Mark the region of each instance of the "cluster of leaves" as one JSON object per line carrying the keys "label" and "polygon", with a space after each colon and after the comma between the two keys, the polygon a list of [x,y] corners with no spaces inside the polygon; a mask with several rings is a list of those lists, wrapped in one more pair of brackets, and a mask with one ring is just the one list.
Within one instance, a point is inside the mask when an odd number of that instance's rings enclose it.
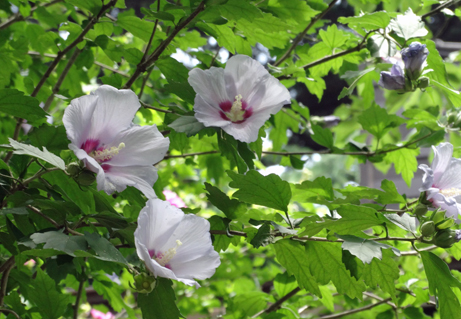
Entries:
{"label": "cluster of leaves", "polygon": [[[349,1],[357,14],[331,23],[323,18],[339,1],[303,0],[225,0],[157,2],[141,9],[141,16],[125,6],[124,0],[46,0],[42,1],[0,0],[0,139],[3,160],[0,160],[0,244],[1,267],[0,316],[28,319],[87,318],[90,306],[105,312],[111,310],[123,317],[175,319],[181,316],[237,318],[337,318],[353,313],[354,318],[426,318],[421,306],[437,307],[435,316],[442,318],[461,318],[459,271],[450,271],[444,260],[461,259],[461,243],[446,251],[427,242],[421,235],[413,212],[419,199],[406,197],[390,180],[382,180],[380,189],[339,184],[330,167],[320,173],[308,169],[315,151],[290,143],[289,135],[310,136],[322,149],[324,161],[330,156],[346,158],[348,166],[369,162],[385,174],[392,165],[409,187],[412,183],[421,147],[430,147],[448,138],[455,147],[461,146],[457,108],[461,106],[461,94],[452,87],[461,87],[461,69],[454,63],[460,56],[443,61],[422,18],[448,10],[451,4],[431,0],[411,2],[391,0],[379,5],[380,1]],[[134,120],[141,125],[156,124],[170,140],[169,155],[157,165],[159,177],[153,188],[162,200],[164,188],[176,192],[188,205],[183,211],[209,218],[214,248],[221,253],[221,267],[197,290],[159,278],[155,290],[145,295],[132,290],[133,272],[144,269],[135,251],[133,235],[139,213],[147,199],[134,187],[112,196],[96,191],[96,185],[87,183],[84,176],[69,176],[67,166],[76,160],[68,145],[61,117],[70,100],[90,92],[102,83],[135,91],[143,106]],[[309,108],[294,100],[265,124],[256,142],[245,144],[214,128],[206,128],[193,117],[194,91],[187,81],[190,64],[177,61],[176,55],[202,69],[225,66],[220,53],[252,55],[254,48],[261,45],[267,50],[266,58],[277,57],[267,67],[289,89],[301,82],[320,102],[328,89],[324,78],[329,74],[338,75],[349,83],[337,98],[351,98],[333,111],[340,123],[330,128],[322,118],[311,116]],[[416,39],[429,48],[428,65],[431,88],[402,95],[391,91],[384,92],[383,108],[375,102],[375,87],[380,71],[391,67],[382,60]],[[265,165],[281,164],[286,175],[265,174]],[[104,297],[108,304],[95,304],[89,295],[91,290]]]}

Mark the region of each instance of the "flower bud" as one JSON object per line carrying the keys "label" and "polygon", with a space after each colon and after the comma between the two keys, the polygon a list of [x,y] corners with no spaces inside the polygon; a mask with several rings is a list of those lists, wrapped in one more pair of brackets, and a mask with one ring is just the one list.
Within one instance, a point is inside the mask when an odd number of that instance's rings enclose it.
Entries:
{"label": "flower bud", "polygon": [[96,177],[94,173],[90,171],[86,170],[85,170],[81,172],[75,179],[77,183],[83,186],[88,186],[92,184],[96,179]]}
{"label": "flower bud", "polygon": [[436,225],[437,229],[445,229],[449,228],[454,224],[454,220],[451,218],[447,219],[443,220],[445,221],[440,222]]}
{"label": "flower bud", "polygon": [[449,248],[455,243],[459,241],[459,232],[458,230],[454,230],[444,229],[445,230],[438,231],[434,237],[432,241],[436,246],[443,248]]}
{"label": "flower bud", "polygon": [[428,209],[426,205],[420,203],[414,208],[413,213],[417,216],[421,217],[423,216],[427,213]]}
{"label": "flower bud", "polygon": [[81,169],[79,164],[77,163],[70,163],[66,168],[67,173],[71,176],[74,177],[76,177],[79,173]]}
{"label": "flower bud", "polygon": [[401,54],[405,65],[405,73],[409,79],[413,80],[417,80],[420,76],[422,71],[426,64],[426,60],[429,52],[425,45],[418,42],[412,42],[410,46],[401,50]]}
{"label": "flower bud", "polygon": [[417,86],[418,88],[422,89],[427,88],[430,84],[430,79],[427,77],[421,77],[418,79]]}
{"label": "flower bud", "polygon": [[156,278],[145,273],[141,273],[141,274],[134,276],[134,289],[138,291],[140,293],[149,293],[154,289],[156,285]]}
{"label": "flower bud", "polygon": [[383,71],[382,70],[380,79],[378,83],[380,86],[388,90],[396,90],[401,92],[405,92],[406,81],[405,80],[404,74],[401,68],[398,64],[394,64],[391,69],[389,73],[389,71]]}
{"label": "flower bud", "polygon": [[433,221],[430,221],[423,223],[420,229],[421,229],[421,234],[425,237],[429,237],[433,235],[436,229],[435,230],[435,225]]}
{"label": "flower bud", "polygon": [[437,224],[441,222],[445,219],[445,211],[441,211],[437,210],[431,218],[434,223]]}
{"label": "flower bud", "polygon": [[461,129],[461,112],[453,110],[446,113],[446,117],[447,125],[453,128]]}

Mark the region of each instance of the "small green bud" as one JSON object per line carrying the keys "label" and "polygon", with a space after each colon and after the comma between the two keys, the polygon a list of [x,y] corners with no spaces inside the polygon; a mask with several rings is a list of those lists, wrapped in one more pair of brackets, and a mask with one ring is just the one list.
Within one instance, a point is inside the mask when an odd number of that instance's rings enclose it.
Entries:
{"label": "small green bud", "polygon": [[436,246],[443,248],[449,248],[455,243],[458,241],[457,233],[455,230],[443,229],[445,230],[438,231],[434,237],[432,241]]}
{"label": "small green bud", "polygon": [[424,216],[427,213],[428,209],[426,205],[420,203],[414,208],[413,213],[416,215],[420,217]]}
{"label": "small green bud", "polygon": [[421,229],[421,233],[424,237],[428,237],[432,236],[435,232],[435,225],[433,221],[428,221],[423,224],[422,225],[420,229]]}
{"label": "small green bud", "polygon": [[79,173],[81,170],[80,165],[77,163],[70,163],[66,168],[67,173],[71,176],[74,177],[76,177]]}
{"label": "small green bud", "polygon": [[445,211],[436,211],[432,218],[433,222],[436,224],[437,224],[444,220],[445,218]]}
{"label": "small green bud", "polygon": [[461,129],[461,112],[454,110],[450,111],[448,111],[445,116],[446,118],[446,125],[453,129]]}
{"label": "small green bud", "polygon": [[156,284],[156,279],[152,276],[149,275],[145,273],[141,273],[141,274],[134,276],[134,289],[141,293],[149,293],[155,288]]}
{"label": "small green bud", "polygon": [[447,219],[446,219],[436,225],[437,229],[445,229],[449,228],[454,224],[454,220],[451,218]]}
{"label": "small green bud", "polygon": [[76,182],[83,186],[88,186],[92,184],[96,179],[96,177],[94,173],[90,171],[86,170],[83,171],[75,178]]}
{"label": "small green bud", "polygon": [[420,77],[417,82],[417,87],[421,89],[427,88],[430,84],[430,79],[427,77]]}
{"label": "small green bud", "polygon": [[419,202],[422,204],[429,206],[433,205],[432,204],[428,199],[427,201],[427,196],[426,192],[422,192],[420,193]]}

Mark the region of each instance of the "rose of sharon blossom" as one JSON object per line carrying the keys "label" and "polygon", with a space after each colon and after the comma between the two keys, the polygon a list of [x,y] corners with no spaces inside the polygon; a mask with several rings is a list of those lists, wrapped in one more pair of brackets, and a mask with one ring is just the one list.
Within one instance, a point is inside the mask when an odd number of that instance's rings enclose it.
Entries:
{"label": "rose of sharon blossom", "polygon": [[436,147],[432,146],[435,155],[431,166],[431,168],[424,164],[418,166],[418,168],[424,171],[423,180],[423,184],[420,190],[426,192],[428,200],[432,202],[433,206],[446,210],[446,216],[452,216],[458,219],[459,223],[459,214],[461,214],[461,159],[452,158],[453,150],[453,146],[449,143],[442,143]]}
{"label": "rose of sharon blossom", "polygon": [[426,65],[426,60],[429,52],[425,45],[418,42],[413,42],[406,48],[402,49],[401,53],[405,66],[405,72],[408,77],[413,80],[418,79],[422,71]]}
{"label": "rose of sharon blossom", "polygon": [[147,268],[153,275],[180,281],[190,286],[201,287],[193,278],[202,280],[211,277],[220,263],[219,255],[213,248],[209,231],[211,226],[208,221],[192,214],[185,214],[178,208],[165,201],[158,199],[150,199],[141,211],[138,220],[138,226],[134,234],[137,253],[140,259],[144,261]]}
{"label": "rose of sharon blossom", "polygon": [[390,72],[386,71],[382,71],[381,74],[380,79],[378,83],[380,86],[388,90],[399,90],[403,91],[405,88],[405,77],[402,69],[399,64],[394,64],[391,69]]}
{"label": "rose of sharon blossom", "polygon": [[163,190],[163,192],[162,192],[165,197],[166,201],[167,201],[172,205],[179,208],[183,208],[187,207],[184,202],[178,195],[178,194],[172,191],[168,190]]}
{"label": "rose of sharon blossom", "polygon": [[289,104],[291,98],[288,90],[257,61],[245,55],[237,55],[230,58],[227,62],[225,69],[213,67],[208,70],[194,69],[189,72],[189,82],[197,94],[195,100],[194,110],[197,120],[207,126],[219,127],[236,139],[247,143],[256,141],[259,130],[269,118],[271,114],[277,113],[285,104]]}
{"label": "rose of sharon blossom", "polygon": [[150,198],[156,198],[155,192],[152,187],[158,177],[156,169],[152,166],[163,158],[169,147],[169,139],[162,136],[156,126],[135,126],[132,121],[140,105],[136,94],[130,90],[119,90],[111,86],[103,85],[91,94],[73,100],[64,113],[63,122],[70,142],[69,148],[74,151],[77,157],[84,162],[87,169],[97,173],[97,188],[111,194],[115,191],[121,192],[128,186],[133,186],[137,188]]}

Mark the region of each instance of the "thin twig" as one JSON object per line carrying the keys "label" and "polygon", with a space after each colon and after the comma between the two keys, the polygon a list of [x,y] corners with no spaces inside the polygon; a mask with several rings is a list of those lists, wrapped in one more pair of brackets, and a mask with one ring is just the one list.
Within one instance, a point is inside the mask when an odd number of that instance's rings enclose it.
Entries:
{"label": "thin twig", "polygon": [[83,291],[83,287],[85,282],[83,279],[79,284],[78,291],[77,289],[76,301],[74,305],[74,310],[73,319],[77,319],[78,317],[78,311],[79,309],[81,296]]}
{"label": "thin twig", "polygon": [[449,7],[459,1],[457,0],[450,0],[452,1],[448,1],[443,4],[439,6],[433,10],[427,13],[422,15],[421,18],[422,19],[423,19],[430,16],[435,14],[439,12],[443,9]]}
{"label": "thin twig", "polygon": [[178,155],[167,155],[163,158],[165,159],[176,158],[181,158],[193,156],[199,155],[203,155],[214,154],[218,153],[218,151],[208,151],[206,152],[201,152],[193,153]]}
{"label": "thin twig", "polygon": [[326,9],[317,16],[313,18],[309,24],[307,26],[301,33],[297,35],[289,49],[281,56],[279,60],[274,63],[274,67],[279,65],[289,57],[291,53],[296,47],[299,43],[304,37],[312,26],[319,20],[322,19],[325,14],[335,5],[338,0],[333,0]]}
{"label": "thin twig", "polygon": [[430,251],[435,249],[439,247],[437,246],[433,245],[425,248],[419,249],[417,250],[419,251],[415,251],[401,252],[400,256],[409,256],[420,255],[418,254],[422,251]]}
{"label": "thin twig", "polygon": [[[21,21],[26,19],[22,16],[20,12],[19,12],[12,16],[4,22],[0,24],[0,30],[2,30],[8,27],[14,23]],[[47,7],[53,5],[57,3],[63,2],[63,0],[55,0],[48,3],[43,3],[38,6],[36,6],[31,8],[30,13],[28,17],[32,16],[34,11],[41,7]]]}
{"label": "thin twig", "polygon": [[348,310],[337,314],[328,315],[319,317],[319,319],[329,319],[340,318],[344,316],[360,312],[368,310],[385,303],[386,303],[393,299],[391,298],[386,298],[388,299],[383,299],[383,300],[376,303],[365,306],[360,308]]}
{"label": "thin twig", "polygon": [[157,61],[160,56],[179,32],[191,22],[200,12],[204,10],[205,6],[205,1],[202,1],[198,6],[191,14],[188,18],[184,19],[181,23],[177,25],[169,36],[164,40],[160,44],[148,58],[143,62],[138,64],[136,69],[134,73],[124,85],[124,89],[129,89],[140,75],[144,72]]}
{"label": "thin twig", "polygon": [[[144,53],[141,59],[141,63],[143,63],[146,61],[153,39],[155,35],[159,20],[158,17],[155,21],[154,25],[153,30],[150,37]],[[160,10],[160,0],[157,0],[157,12],[161,11]]]}
{"label": "thin twig", "polygon": [[78,48],[76,48],[73,53],[59,77],[57,81],[52,90],[51,94],[46,101],[44,107],[43,106],[44,111],[48,111],[49,108],[56,94],[58,93],[61,86],[72,66],[75,62],[77,58],[82,51]]}
{"label": "thin twig", "polygon": [[14,256],[12,256],[3,266],[2,264],[2,269],[4,265],[5,266],[1,280],[0,289],[0,307],[3,306],[4,302],[4,298],[6,295],[6,291],[9,275],[11,270],[14,268],[15,264]]}
{"label": "thin twig", "polygon": [[176,113],[170,110],[166,110],[149,105],[142,101],[140,101],[141,105],[145,108],[151,109],[159,112],[168,113]]}
{"label": "thin twig", "polygon": [[43,213],[38,209],[30,205],[25,206],[35,213],[39,215],[45,219],[52,224],[55,228],[59,229],[63,227],[62,226],[58,224],[58,223],[48,216]]}
{"label": "thin twig", "polygon": [[61,169],[57,167],[52,167],[54,168],[48,168],[44,170],[41,170],[31,177],[23,181],[22,184],[25,185],[29,184],[29,183],[47,173],[58,170],[62,170]]}
{"label": "thin twig", "polygon": [[17,313],[12,310],[6,309],[0,309],[0,312],[7,313],[5,314],[10,314],[14,315],[17,319],[21,319],[21,318]]}
{"label": "thin twig", "polygon": [[295,295],[302,289],[298,287],[297,287],[271,305],[267,308],[263,310],[252,316],[252,318],[256,318],[265,313],[269,313],[275,311],[280,308],[281,304]]}
{"label": "thin twig", "polygon": [[217,52],[216,53],[213,57],[210,63],[209,68],[211,68],[216,60],[218,55],[219,55],[219,53],[221,49],[222,48],[218,46]]}

